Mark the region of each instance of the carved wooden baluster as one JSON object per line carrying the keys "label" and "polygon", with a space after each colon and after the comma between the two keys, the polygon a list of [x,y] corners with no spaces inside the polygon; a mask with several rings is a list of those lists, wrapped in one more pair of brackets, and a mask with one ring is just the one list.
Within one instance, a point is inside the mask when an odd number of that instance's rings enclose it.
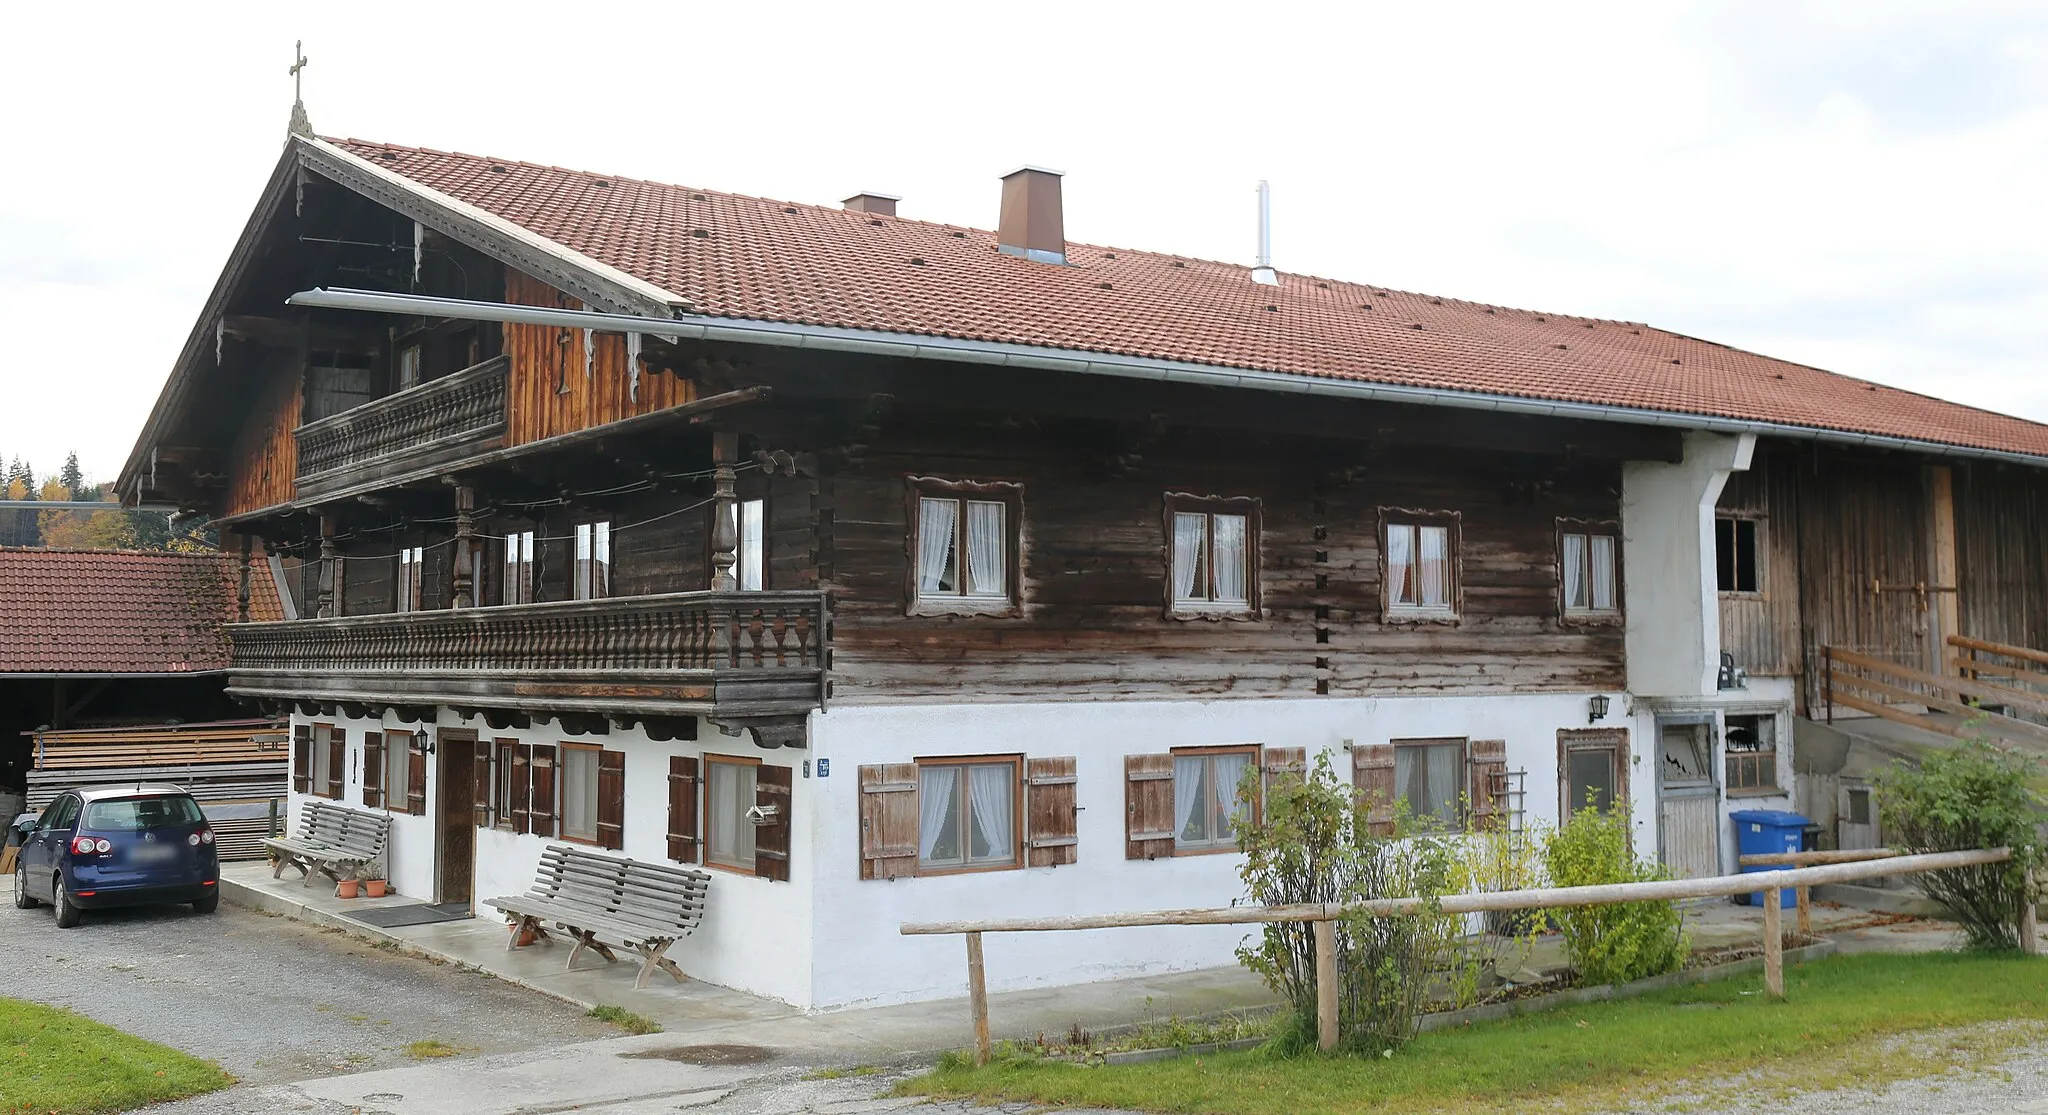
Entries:
{"label": "carved wooden baluster", "polygon": [[339,552],[335,542],[338,527],[335,517],[331,515],[322,515],[319,524],[320,537],[319,550],[320,565],[316,615],[319,619],[336,616],[335,603],[338,587],[336,582],[339,571],[338,560]]}
{"label": "carved wooden baluster", "polygon": [[773,617],[772,634],[775,647],[775,665],[780,668],[789,666],[788,643],[790,635],[790,618],[787,610],[778,608]]}
{"label": "carved wooden baluster", "polygon": [[238,569],[237,596],[237,622],[247,623],[250,619],[252,544],[252,537],[244,533],[240,541],[240,557]]}
{"label": "carved wooden baluster", "polygon": [[739,585],[733,571],[737,561],[736,501],[734,468],[738,452],[738,434],[719,431],[713,435],[714,492],[712,543],[712,560],[713,566],[712,589],[717,592],[734,592]]}

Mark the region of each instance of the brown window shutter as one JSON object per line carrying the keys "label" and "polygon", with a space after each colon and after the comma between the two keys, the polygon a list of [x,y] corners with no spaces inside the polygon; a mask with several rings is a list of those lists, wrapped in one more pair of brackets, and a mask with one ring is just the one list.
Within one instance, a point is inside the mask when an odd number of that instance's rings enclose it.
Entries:
{"label": "brown window shutter", "polygon": [[366,808],[378,808],[382,806],[382,795],[384,779],[384,733],[377,731],[365,732],[364,748],[362,801]]}
{"label": "brown window shutter", "polygon": [[861,878],[866,879],[889,879],[916,874],[919,839],[918,771],[915,763],[860,766],[858,773],[861,796]]}
{"label": "brown window shutter", "polygon": [[294,791],[303,794],[311,794],[312,787],[313,730],[311,724],[300,724],[293,727],[293,761],[292,783]]}
{"label": "brown window shutter", "polygon": [[1367,823],[1371,835],[1394,836],[1396,825],[1396,797],[1394,748],[1392,744],[1370,744],[1355,747],[1353,753],[1353,780],[1355,789],[1367,809]]}
{"label": "brown window shutter", "polygon": [[511,766],[509,814],[513,831],[522,834],[531,832],[531,745],[515,744],[510,749]]}
{"label": "brown window shutter", "polygon": [[330,727],[327,745],[329,770],[325,796],[336,801],[342,800],[346,769],[346,730]]}
{"label": "brown window shutter", "polygon": [[780,881],[788,881],[793,805],[793,767],[763,764],[756,769],[756,805],[763,808],[774,807],[773,823],[752,827],[755,841],[755,874],[759,877]]}
{"label": "brown window shutter", "polygon": [[1172,855],[1174,850],[1174,796],[1173,756],[1169,753],[1125,756],[1127,859],[1149,859]]}
{"label": "brown window shutter", "polygon": [[1307,770],[1307,751],[1306,747],[1278,748],[1267,747],[1261,751],[1262,775],[1262,788],[1269,794],[1278,779],[1291,776],[1297,779],[1305,779]]}
{"label": "brown window shutter", "polygon": [[1073,757],[1035,758],[1026,760],[1025,801],[1027,865],[1033,867],[1074,864],[1077,858],[1077,759]]}
{"label": "brown window shutter", "polygon": [[558,834],[557,785],[557,746],[548,744],[531,745],[527,770],[530,781],[528,824],[527,832],[553,840]]}
{"label": "brown window shutter", "polygon": [[423,746],[417,740],[417,736],[413,736],[406,755],[409,765],[406,810],[409,815],[424,816],[426,811],[426,754]]}
{"label": "brown window shutter", "polygon": [[1504,740],[1472,740],[1468,748],[1470,828],[1476,831],[1490,831],[1505,823],[1507,817],[1506,784],[1506,744]]}
{"label": "brown window shutter", "polygon": [[691,756],[671,756],[669,778],[668,858],[680,863],[693,864],[699,862],[699,759]]}
{"label": "brown window shutter", "polygon": [[606,750],[600,752],[598,778],[598,815],[597,830],[599,846],[611,850],[621,850],[623,845],[624,800],[625,796],[624,753],[620,751]]}
{"label": "brown window shutter", "polygon": [[492,776],[493,743],[489,740],[479,739],[474,741],[473,780],[473,809],[476,826],[480,828],[488,828],[492,826],[494,780]]}

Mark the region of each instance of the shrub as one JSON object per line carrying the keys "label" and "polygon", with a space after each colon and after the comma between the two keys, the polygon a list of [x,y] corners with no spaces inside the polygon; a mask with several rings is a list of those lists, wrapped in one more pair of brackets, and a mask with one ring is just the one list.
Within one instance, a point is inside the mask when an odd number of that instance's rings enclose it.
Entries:
{"label": "shrub", "polygon": [[[1680,969],[1688,952],[1681,916],[1672,901],[1665,900],[1554,909],[1547,914],[1562,932],[1568,958],[1580,984],[1621,983]],[[1640,863],[1632,852],[1627,814],[1588,808],[1578,811],[1544,840],[1543,857],[1552,885],[1562,887],[1651,881],[1668,877],[1662,868]]]}
{"label": "shrub", "polygon": [[2010,846],[2014,855],[2006,862],[1915,874],[1913,886],[1948,909],[1960,922],[1973,948],[2017,949],[2017,925],[2025,903],[2041,900],[2038,883],[2030,884],[2029,873],[2045,861],[2041,829],[2045,818],[2041,802],[2028,785],[2039,769],[2036,761],[1980,740],[1970,740],[1953,750],[1929,754],[1917,769],[1902,764],[1880,774],[1877,780],[1881,824],[1894,845],[1913,853]]}

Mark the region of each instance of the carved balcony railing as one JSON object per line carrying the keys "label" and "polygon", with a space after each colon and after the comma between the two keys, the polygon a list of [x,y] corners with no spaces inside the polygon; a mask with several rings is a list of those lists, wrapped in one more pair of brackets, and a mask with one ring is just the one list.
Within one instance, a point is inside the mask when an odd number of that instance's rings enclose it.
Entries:
{"label": "carved balcony railing", "polygon": [[499,446],[505,427],[508,360],[501,356],[454,374],[303,425],[296,430],[298,497],[317,498],[423,470]]}
{"label": "carved balcony railing", "polygon": [[234,650],[229,690],[239,696],[270,701],[403,706],[445,705],[629,715],[708,715],[730,720],[798,714],[823,706],[831,615],[825,593],[811,592],[692,592],[637,597],[229,625]]}

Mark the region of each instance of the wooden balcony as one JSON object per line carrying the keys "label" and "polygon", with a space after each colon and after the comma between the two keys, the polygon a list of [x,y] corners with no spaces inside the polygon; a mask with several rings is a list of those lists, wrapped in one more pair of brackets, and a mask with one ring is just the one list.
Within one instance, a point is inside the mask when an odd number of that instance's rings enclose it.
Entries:
{"label": "wooden balcony", "polygon": [[320,499],[430,471],[438,466],[500,447],[505,429],[508,361],[501,356],[454,374],[297,427],[296,433],[298,499]]}
{"label": "wooden balcony", "polygon": [[708,717],[728,726],[754,728],[759,741],[801,744],[803,718],[825,702],[830,615],[826,594],[815,592],[690,592],[637,597],[229,625],[233,648],[229,693],[266,704],[419,711],[436,705],[485,714],[505,710],[587,722]]}

